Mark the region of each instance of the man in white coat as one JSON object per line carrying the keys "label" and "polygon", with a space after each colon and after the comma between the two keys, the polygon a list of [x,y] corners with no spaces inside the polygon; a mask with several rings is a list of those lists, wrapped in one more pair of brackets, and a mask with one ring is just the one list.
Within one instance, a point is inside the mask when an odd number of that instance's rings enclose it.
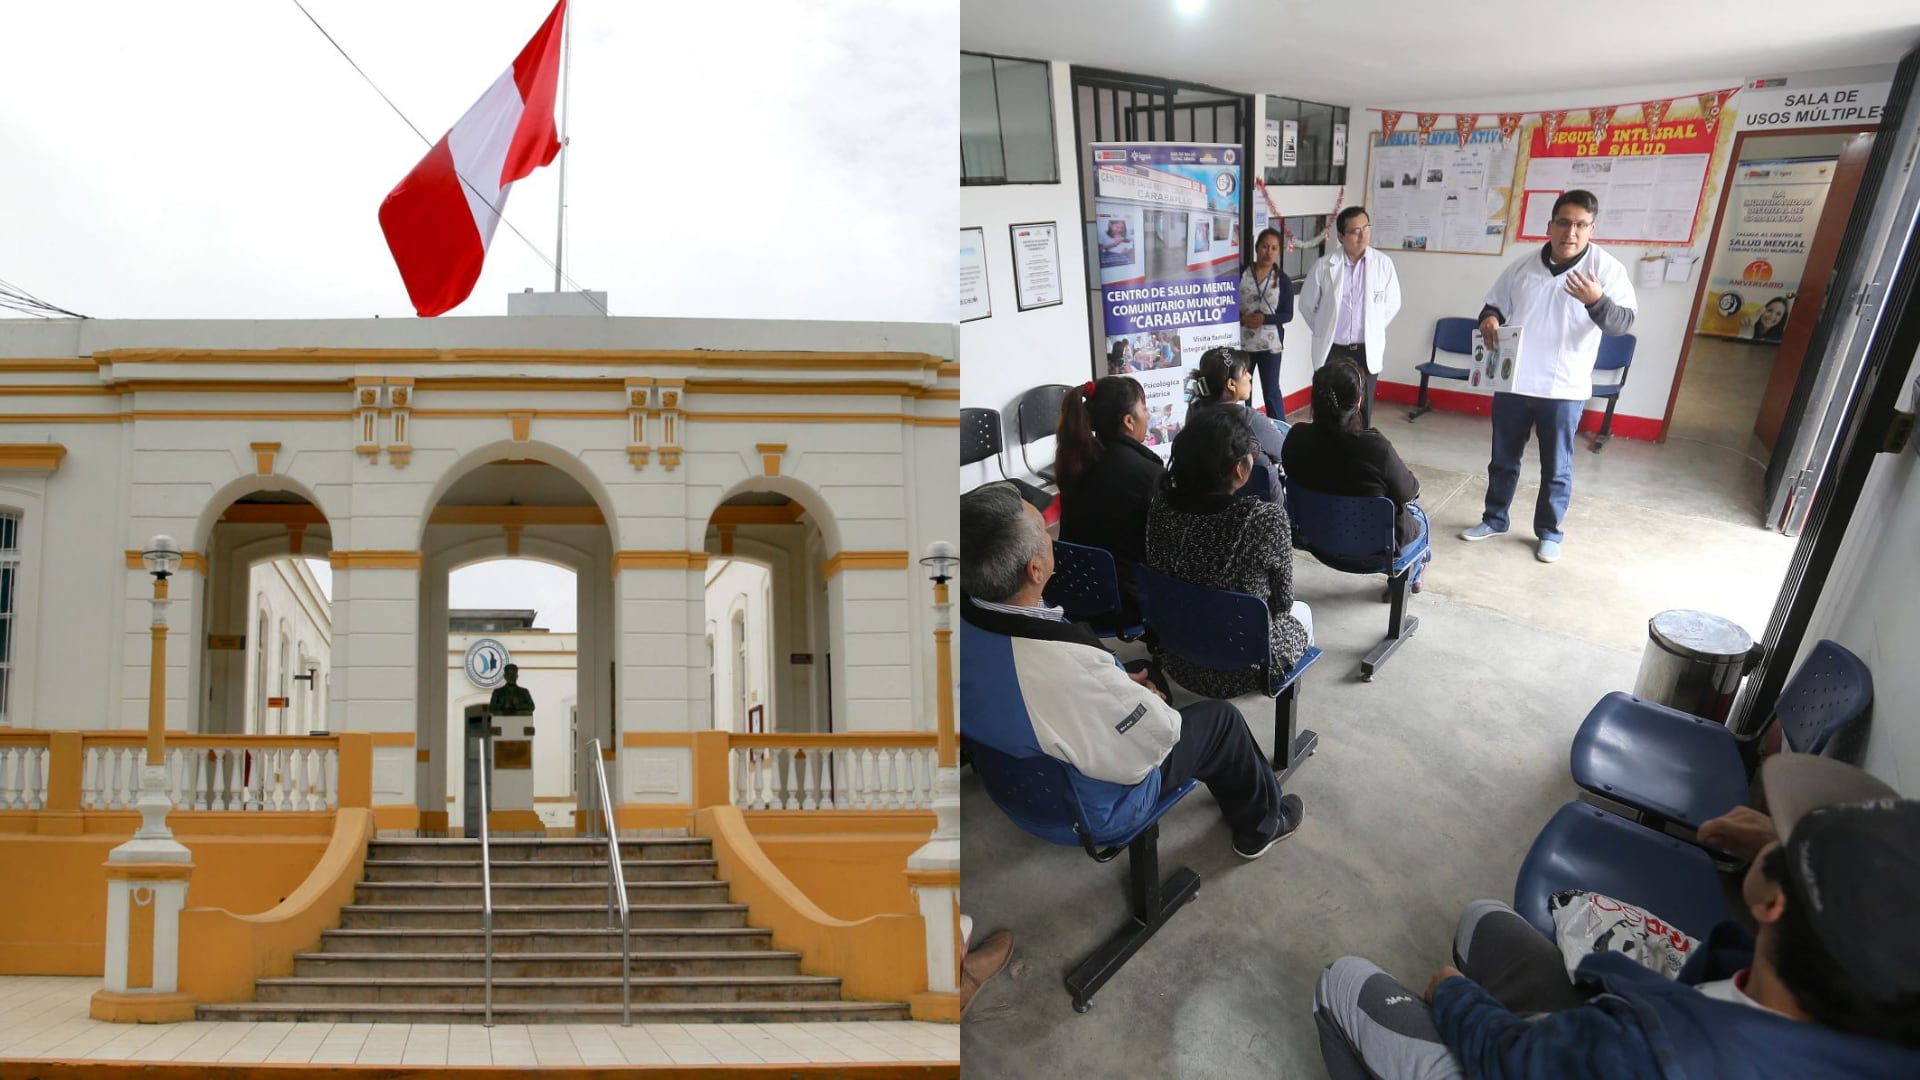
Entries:
{"label": "man in white coat", "polygon": [[1572,487],[1573,439],[1592,388],[1592,374],[1602,336],[1628,334],[1636,317],[1637,301],[1630,274],[1620,261],[1591,242],[1599,202],[1591,192],[1575,189],[1561,194],[1554,204],[1547,244],[1524,255],[1503,272],[1487,295],[1479,327],[1488,348],[1495,348],[1502,324],[1521,327],[1513,391],[1493,394],[1491,463],[1482,521],[1460,533],[1462,540],[1477,541],[1508,531],[1508,509],[1518,483],[1522,453],[1530,433],[1538,431],[1542,479],[1533,520],[1539,561],[1557,561]]}
{"label": "man in white coat", "polygon": [[1394,264],[1387,255],[1370,247],[1370,219],[1363,207],[1355,206],[1342,210],[1335,223],[1341,249],[1318,260],[1306,276],[1300,296],[1299,310],[1305,317],[1312,336],[1313,368],[1317,370],[1330,360],[1353,362],[1363,374],[1362,425],[1371,428],[1371,411],[1377,380],[1384,361],[1386,328],[1400,308],[1401,297]]}

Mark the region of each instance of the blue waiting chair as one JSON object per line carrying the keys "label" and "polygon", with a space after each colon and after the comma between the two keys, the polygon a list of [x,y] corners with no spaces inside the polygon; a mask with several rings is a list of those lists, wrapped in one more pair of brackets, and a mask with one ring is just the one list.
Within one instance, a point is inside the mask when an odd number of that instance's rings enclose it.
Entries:
{"label": "blue waiting chair", "polygon": [[1409,506],[1422,525],[1422,536],[1403,553],[1396,537],[1397,508],[1390,498],[1334,495],[1318,492],[1289,477],[1283,481],[1289,518],[1302,547],[1328,567],[1355,574],[1389,574],[1389,623],[1387,636],[1367,653],[1361,664],[1362,679],[1369,681],[1399,647],[1416,631],[1420,621],[1407,612],[1414,570],[1430,555],[1430,530],[1423,510],[1416,505]]}
{"label": "blue waiting chair", "polygon": [[1265,458],[1257,454],[1247,482],[1235,494],[1241,497],[1253,497],[1265,502],[1278,502],[1280,497],[1275,485],[1280,481],[1277,469]]}
{"label": "blue waiting chair", "polygon": [[1145,624],[1156,636],[1161,648],[1191,663],[1220,671],[1259,670],[1262,686],[1275,701],[1275,728],[1271,763],[1283,784],[1317,748],[1317,732],[1296,730],[1300,678],[1322,653],[1311,645],[1293,666],[1284,673],[1272,672],[1269,644],[1269,615],[1266,603],[1256,596],[1190,584],[1161,573],[1142,563],[1134,569]]}
{"label": "blue waiting chair", "polygon": [[1114,624],[1126,621],[1115,558],[1104,548],[1054,541],[1055,572],[1045,586],[1043,597],[1048,604],[1062,608],[1070,620],[1089,623],[1101,637],[1117,637],[1127,642],[1143,636],[1145,628],[1137,622],[1116,628]]}
{"label": "blue waiting chair", "polygon": [[[1660,829],[1669,822],[1697,831],[1701,824],[1747,802],[1750,788],[1749,774],[1736,736],[1726,726],[1619,692],[1609,693],[1591,710],[1575,736],[1569,758],[1574,779],[1580,787],[1633,810],[1643,822]],[[1826,752],[1835,736],[1866,714],[1874,696],[1871,672],[1857,656],[1832,641],[1820,640],[1782,690],[1773,710],[1789,751],[1816,754]]]}
{"label": "blue waiting chair", "polygon": [[1602,423],[1590,449],[1594,453],[1599,453],[1612,436],[1611,426],[1618,399],[1624,387],[1637,343],[1635,335],[1603,336],[1594,369],[1595,373],[1619,371],[1617,379],[1604,383],[1594,382],[1592,389],[1593,397],[1605,397],[1607,404]]}
{"label": "blue waiting chair", "polygon": [[1191,779],[1172,792],[1163,791],[1144,826],[1104,846],[1096,841],[1074,788],[1068,766],[1046,755],[1016,756],[961,735],[976,774],[993,802],[1020,828],[1050,843],[1081,847],[1095,862],[1108,863],[1123,850],[1128,851],[1130,916],[1127,923],[1065,978],[1076,1012],[1087,1012],[1094,995],[1165,922],[1197,893],[1199,876],[1187,867],[1176,870],[1163,882],[1159,876],[1157,845],[1158,821],[1198,783]]}
{"label": "blue waiting chair", "polygon": [[1548,900],[1554,893],[1574,889],[1596,892],[1641,907],[1695,938],[1704,938],[1714,926],[1732,917],[1725,890],[1711,857],[1701,848],[1579,801],[1563,805],[1539,834],[1524,859],[1514,887],[1514,908],[1545,936],[1555,937]]}
{"label": "blue waiting chair", "polygon": [[1436,321],[1432,339],[1429,361],[1415,366],[1421,377],[1416,406],[1408,415],[1408,421],[1412,422],[1435,408],[1429,400],[1429,378],[1439,378],[1465,381],[1470,377],[1471,367],[1439,363],[1438,356],[1442,352],[1471,357],[1473,345],[1473,337],[1478,331],[1478,322],[1474,319],[1458,317],[1445,317]]}

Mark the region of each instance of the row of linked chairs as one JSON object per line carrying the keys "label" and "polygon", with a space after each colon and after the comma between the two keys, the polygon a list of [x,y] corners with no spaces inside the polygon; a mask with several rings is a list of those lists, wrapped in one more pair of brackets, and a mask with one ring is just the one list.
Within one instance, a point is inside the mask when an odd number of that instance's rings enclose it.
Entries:
{"label": "row of linked chairs", "polygon": [[1001,459],[1006,447],[1004,430],[1008,416],[997,409],[970,407],[961,409],[961,463],[963,467],[982,461],[992,461],[1003,477],[1020,487],[1029,500],[1043,508],[1052,498],[1045,489],[1055,486],[1055,474],[1051,462],[1035,467],[1028,455],[1028,446],[1055,435],[1063,398],[1070,388],[1063,384],[1045,384],[1026,390],[1010,408],[1014,434],[1026,472],[1042,480],[1042,486],[1009,476]]}
{"label": "row of linked chairs", "polygon": [[[1044,597],[1076,621],[1107,627],[1102,636],[1132,640],[1151,635],[1158,648],[1213,670],[1257,670],[1275,705],[1272,765],[1283,784],[1317,747],[1318,733],[1298,728],[1300,678],[1323,654],[1311,646],[1287,672],[1271,671],[1268,605],[1257,596],[1194,585],[1138,564],[1134,569],[1141,621],[1126,626],[1113,556],[1103,549],[1055,541],[1055,571]],[[1093,996],[1166,921],[1198,892],[1198,875],[1183,867],[1162,881],[1157,854],[1158,820],[1192,790],[1194,782],[1164,793],[1143,827],[1125,836],[1095,836],[1075,793],[1069,766],[1043,754],[1013,755],[961,735],[981,784],[1002,812],[1025,831],[1053,843],[1079,847],[1101,864],[1129,853],[1129,921],[1066,978],[1075,1011],[1087,1012]],[[1405,613],[1412,571],[1426,555],[1424,543],[1402,554],[1395,541],[1395,507],[1390,499],[1329,496],[1284,481],[1290,514],[1321,561],[1355,573],[1390,573],[1392,598],[1389,638],[1371,652],[1362,668],[1367,678],[1418,624]]]}
{"label": "row of linked chairs", "polygon": [[[1445,317],[1436,321],[1428,361],[1415,366],[1420,378],[1416,407],[1406,417],[1410,423],[1434,409],[1429,396],[1430,380],[1434,378],[1463,381],[1470,379],[1471,366],[1443,362],[1442,353],[1470,357],[1478,330],[1478,320],[1459,317]],[[1606,373],[1606,380],[1592,383],[1592,396],[1607,401],[1604,417],[1590,448],[1598,454],[1612,436],[1614,412],[1628,375],[1637,343],[1635,335],[1603,336],[1594,370],[1596,374]]]}
{"label": "row of linked chairs", "polygon": [[[1561,807],[1534,841],[1515,880],[1514,908],[1545,935],[1555,936],[1548,898],[1563,890],[1591,890],[1646,909],[1691,936],[1704,939],[1712,928],[1734,915],[1714,855],[1696,841],[1700,825],[1749,802],[1751,774],[1737,738],[1726,726],[1616,691],[1594,705],[1575,736],[1570,753],[1572,777],[1584,793],[1607,805],[1575,800]],[[1857,656],[1832,641],[1821,639],[1782,689],[1772,715],[1786,753],[1831,754],[1838,740],[1867,715],[1873,699],[1872,673]]]}

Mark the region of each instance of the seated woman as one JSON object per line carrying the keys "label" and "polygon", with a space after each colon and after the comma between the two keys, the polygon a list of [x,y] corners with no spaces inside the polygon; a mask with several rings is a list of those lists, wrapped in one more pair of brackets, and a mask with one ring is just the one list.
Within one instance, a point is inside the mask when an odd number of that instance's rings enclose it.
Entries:
{"label": "seated woman", "polygon": [[1144,445],[1149,423],[1144,391],[1136,380],[1122,376],[1110,376],[1069,389],[1063,399],[1057,430],[1055,469],[1061,495],[1060,540],[1105,549],[1114,556],[1122,601],[1121,626],[1139,624],[1133,568],[1144,556],[1148,507],[1165,471],[1159,456]]}
{"label": "seated woman", "polygon": [[1237,489],[1247,482],[1259,454],[1254,432],[1265,420],[1244,407],[1197,410],[1174,442],[1171,464],[1147,515],[1146,563],[1159,572],[1201,586],[1252,594],[1265,600],[1270,611],[1269,642],[1273,686],[1260,686],[1257,670],[1223,671],[1201,667],[1169,654],[1161,657],[1165,673],[1195,693],[1216,698],[1271,692],[1311,643],[1311,615],[1306,605],[1293,600],[1291,531],[1283,503],[1235,497]]}
{"label": "seated woman", "polygon": [[[1196,370],[1187,380],[1189,403],[1187,418],[1189,424],[1198,413],[1210,410],[1228,410],[1251,412],[1250,401],[1253,384],[1250,358],[1246,352],[1218,346],[1205,352]],[[1284,420],[1278,428],[1273,420],[1255,414],[1253,433],[1258,442],[1257,467],[1267,471],[1267,489],[1275,500],[1279,497],[1279,466],[1284,444]]]}
{"label": "seated woman", "polygon": [[[1283,446],[1283,464],[1290,481],[1325,494],[1391,498],[1397,507],[1396,540],[1403,550],[1427,534],[1427,520],[1417,502],[1419,483],[1381,432],[1360,426],[1364,382],[1356,365],[1330,362],[1315,372],[1312,384],[1312,421],[1292,426]],[[1430,555],[1414,568],[1412,591],[1421,591],[1420,579]]]}

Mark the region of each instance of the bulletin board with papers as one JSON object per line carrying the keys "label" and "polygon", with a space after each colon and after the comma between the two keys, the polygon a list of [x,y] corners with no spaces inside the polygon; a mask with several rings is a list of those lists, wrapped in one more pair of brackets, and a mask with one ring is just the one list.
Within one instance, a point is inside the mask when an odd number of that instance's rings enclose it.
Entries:
{"label": "bulletin board with papers", "polygon": [[1388,252],[1425,251],[1499,256],[1504,250],[1518,149],[1495,129],[1474,130],[1463,147],[1457,131],[1431,131],[1423,144],[1415,133],[1400,133],[1372,140],[1369,158],[1366,205],[1372,227],[1372,245]]}
{"label": "bulletin board with papers", "polygon": [[1659,244],[1692,244],[1715,144],[1715,131],[1700,118],[1669,120],[1651,127],[1644,121],[1596,127],[1536,124],[1531,133],[1529,159],[1522,188],[1520,240],[1545,240],[1554,202],[1566,190],[1583,189],[1594,193],[1601,207],[1592,239],[1602,243]]}

